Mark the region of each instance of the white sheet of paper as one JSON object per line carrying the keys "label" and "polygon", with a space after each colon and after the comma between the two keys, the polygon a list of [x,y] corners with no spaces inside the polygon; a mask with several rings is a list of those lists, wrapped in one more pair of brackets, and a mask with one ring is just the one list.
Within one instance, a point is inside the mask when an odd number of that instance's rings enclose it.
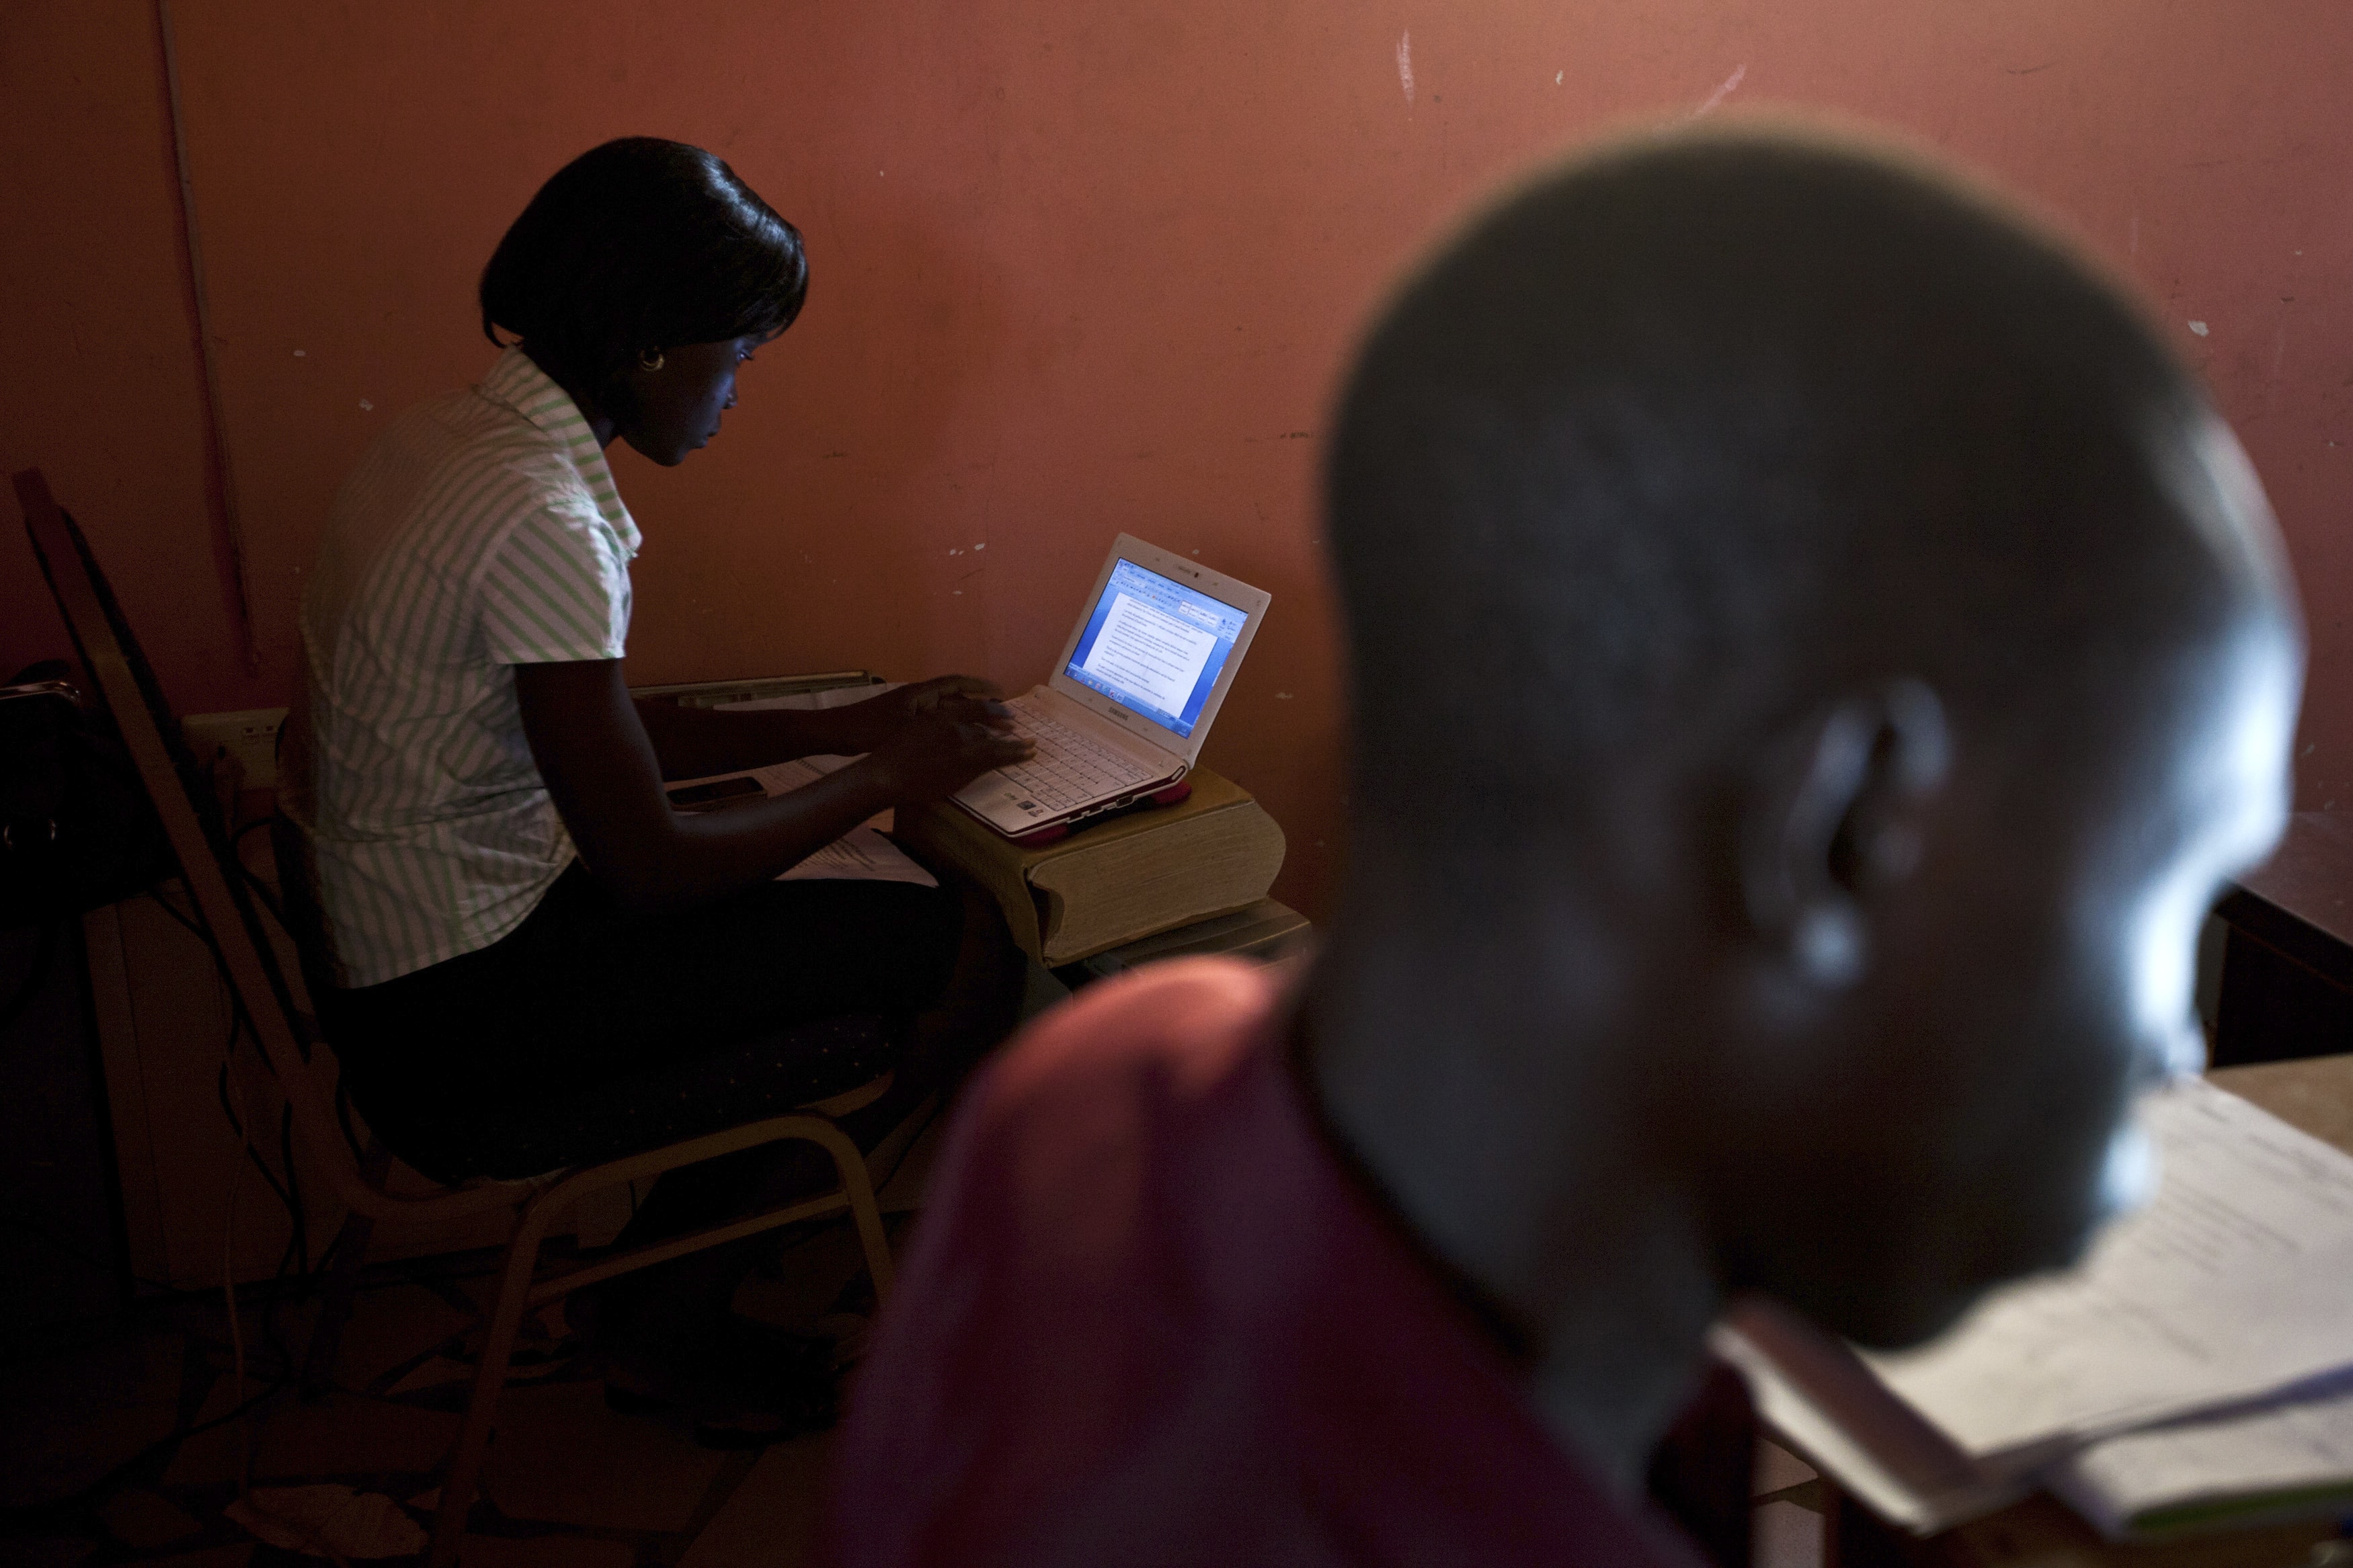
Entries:
{"label": "white sheet of paper", "polygon": [[[844,879],[889,881],[936,888],[936,879],[882,835],[892,827],[894,813],[886,809],[780,874],[776,880]],[[747,773],[713,775],[709,779],[674,781],[670,787],[707,783],[721,778],[748,776],[758,782],[770,798],[804,787],[856,758],[816,756],[751,770]]]}
{"label": "white sheet of paper", "polygon": [[2026,1478],[2002,1476],[1975,1464],[1888,1393],[1848,1345],[1769,1302],[1750,1301],[1739,1306],[1710,1333],[1711,1349],[1743,1372],[1765,1422],[1885,1520],[1922,1535],[1991,1512],[2031,1489]]}
{"label": "white sheet of paper", "polygon": [[1888,1384],[1973,1458],[1989,1462],[2065,1437],[2087,1438],[2281,1389],[2353,1363],[2353,1158],[2199,1079],[2152,1097],[2144,1113],[2161,1161],[2161,1186],[2150,1207],[2114,1226],[2078,1270],[1999,1291],[1956,1331],[1922,1351],[1866,1358]]}
{"label": "white sheet of paper", "polygon": [[777,880],[843,879],[901,882],[927,887],[938,887],[935,878],[871,826],[863,826],[825,847],[778,876]]}
{"label": "white sheet of paper", "polygon": [[2113,1539],[2131,1534],[2137,1515],[2211,1504],[2229,1509],[2232,1523],[2340,1511],[2353,1487],[2353,1387],[2233,1415],[2145,1429],[2106,1439],[2063,1462],[2045,1478],[2048,1485]]}

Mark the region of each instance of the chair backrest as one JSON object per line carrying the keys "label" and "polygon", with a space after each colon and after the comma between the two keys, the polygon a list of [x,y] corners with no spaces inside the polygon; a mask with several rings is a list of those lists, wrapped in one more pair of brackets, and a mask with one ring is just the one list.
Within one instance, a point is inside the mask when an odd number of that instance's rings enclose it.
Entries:
{"label": "chair backrest", "polygon": [[299,1132],[344,1204],[372,1215],[490,1205],[496,1195],[468,1191],[466,1205],[452,1205],[448,1196],[397,1197],[365,1181],[338,1129],[332,1093],[308,1068],[308,1050],[295,1025],[293,1003],[207,783],[182,739],[178,723],[79,526],[57,505],[39,469],[26,469],[13,477],[34,550],[93,685],[114,718],[166,831],[197,916],[209,932],[232,996],[290,1104]]}

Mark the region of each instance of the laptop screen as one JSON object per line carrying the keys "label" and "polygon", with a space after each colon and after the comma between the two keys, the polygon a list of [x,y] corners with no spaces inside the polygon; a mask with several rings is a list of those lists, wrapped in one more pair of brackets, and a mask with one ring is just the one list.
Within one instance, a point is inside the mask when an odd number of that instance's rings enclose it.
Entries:
{"label": "laptop screen", "polygon": [[1181,737],[1189,737],[1249,616],[1246,611],[1122,558],[1115,563],[1075,646],[1065,675]]}

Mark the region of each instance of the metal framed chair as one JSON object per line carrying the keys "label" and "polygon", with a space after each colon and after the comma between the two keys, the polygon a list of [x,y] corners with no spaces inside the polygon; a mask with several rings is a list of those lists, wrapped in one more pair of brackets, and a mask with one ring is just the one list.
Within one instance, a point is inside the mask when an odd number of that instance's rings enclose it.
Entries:
{"label": "metal framed chair", "polygon": [[[164,826],[194,908],[210,933],[230,994],[291,1106],[297,1132],[349,1213],[339,1264],[348,1285],[375,1220],[429,1225],[512,1210],[513,1224],[466,1416],[446,1470],[427,1561],[434,1568],[455,1564],[520,1327],[526,1315],[585,1286],[780,1226],[847,1211],[853,1217],[878,1300],[892,1285],[892,1259],[864,1156],[834,1120],[879,1099],[892,1082],[889,1073],[794,1111],[615,1160],[517,1181],[480,1180],[426,1193],[396,1192],[387,1182],[392,1155],[373,1143],[356,1156],[342,1132],[333,1095],[309,1068],[311,1031],[267,937],[208,784],[181,740],[176,721],[78,525],[57,504],[37,468],[13,476],[35,552],[92,682],[114,717]],[[539,1278],[540,1251],[554,1221],[589,1194],[785,1139],[813,1142],[829,1155],[840,1183],[839,1190]]]}

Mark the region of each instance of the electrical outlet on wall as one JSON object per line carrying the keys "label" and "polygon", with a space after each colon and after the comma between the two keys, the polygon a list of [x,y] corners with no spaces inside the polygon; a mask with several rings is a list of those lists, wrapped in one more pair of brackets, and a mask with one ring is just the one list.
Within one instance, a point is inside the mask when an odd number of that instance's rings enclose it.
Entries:
{"label": "electrical outlet on wall", "polygon": [[276,781],[276,740],[288,710],[283,708],[267,709],[188,716],[183,720],[184,735],[199,765],[208,767],[222,751],[233,757],[242,771],[242,786],[248,789],[273,788]]}

